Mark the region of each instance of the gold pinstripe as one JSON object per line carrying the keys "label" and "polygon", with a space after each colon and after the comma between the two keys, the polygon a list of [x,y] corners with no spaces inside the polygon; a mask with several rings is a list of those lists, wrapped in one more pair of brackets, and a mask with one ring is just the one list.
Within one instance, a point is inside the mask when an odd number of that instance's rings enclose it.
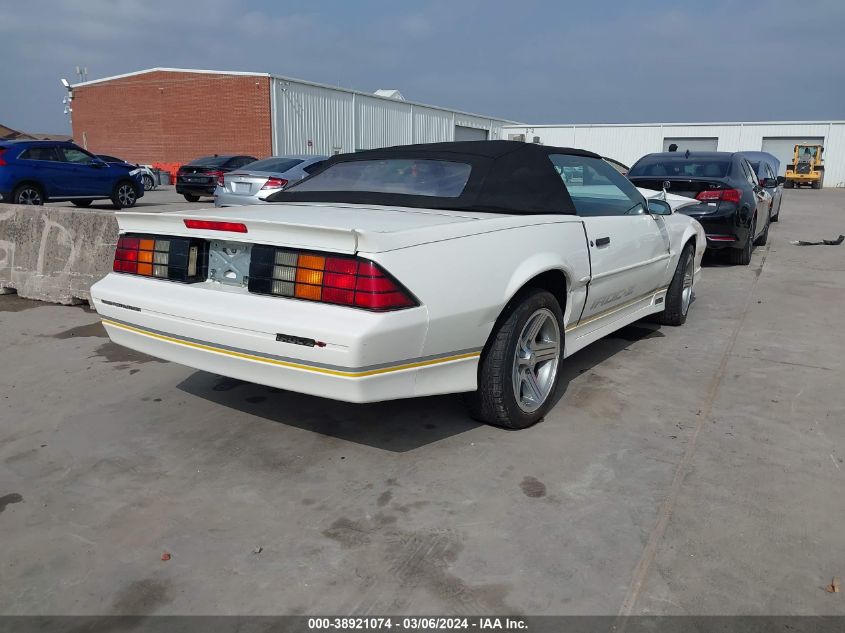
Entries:
{"label": "gold pinstripe", "polygon": [[569,332],[600,319],[622,310],[649,297],[655,297],[659,294],[668,290],[668,286],[649,292],[631,300],[620,306],[615,307],[596,314],[574,325],[570,326],[565,329],[565,332]]}
{"label": "gold pinstripe", "polygon": [[225,349],[206,344],[188,341],[156,333],[140,328],[109,320],[103,319],[104,324],[152,338],[197,349],[264,363],[329,375],[351,378],[358,378],[437,364],[476,357],[480,356],[480,352],[471,352],[445,357],[401,364],[388,367],[362,371],[349,371],[329,369],[310,365],[279,360]]}

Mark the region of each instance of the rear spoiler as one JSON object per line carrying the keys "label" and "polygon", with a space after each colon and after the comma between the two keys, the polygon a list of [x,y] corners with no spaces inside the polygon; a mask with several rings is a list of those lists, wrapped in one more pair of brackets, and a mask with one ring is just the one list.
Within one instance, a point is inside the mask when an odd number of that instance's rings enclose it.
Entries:
{"label": "rear spoiler", "polygon": [[[228,240],[351,254],[355,254],[358,249],[358,232],[353,229],[265,220],[245,219],[239,221],[247,226],[247,233],[187,228],[184,221],[189,219],[206,220],[214,220],[213,215],[184,213],[172,214],[163,214],[140,212],[116,212],[116,216],[120,232],[175,236],[194,237],[212,240]],[[226,218],[226,221],[238,222],[237,218]]]}

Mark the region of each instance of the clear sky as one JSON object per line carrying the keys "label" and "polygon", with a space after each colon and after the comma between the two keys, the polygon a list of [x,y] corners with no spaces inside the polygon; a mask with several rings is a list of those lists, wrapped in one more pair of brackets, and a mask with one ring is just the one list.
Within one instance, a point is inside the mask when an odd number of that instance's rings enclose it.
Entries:
{"label": "clear sky", "polygon": [[69,132],[69,123],[62,111],[60,77],[75,81],[74,66],[87,65],[90,79],[158,66],[267,72],[368,91],[395,87],[411,100],[533,123],[563,123],[845,119],[845,0],[687,1],[438,0],[254,1],[218,0],[0,0],[0,123],[29,132]]}

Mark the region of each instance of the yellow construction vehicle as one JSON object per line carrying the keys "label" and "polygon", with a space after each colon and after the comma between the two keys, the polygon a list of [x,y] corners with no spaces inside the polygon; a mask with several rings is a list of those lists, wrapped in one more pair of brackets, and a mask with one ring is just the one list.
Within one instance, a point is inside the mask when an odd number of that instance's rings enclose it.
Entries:
{"label": "yellow construction vehicle", "polygon": [[823,146],[812,144],[795,144],[792,164],[787,165],[785,176],[785,188],[799,187],[803,185],[809,185],[814,189],[819,189],[823,186],[824,176],[824,162],[822,158]]}

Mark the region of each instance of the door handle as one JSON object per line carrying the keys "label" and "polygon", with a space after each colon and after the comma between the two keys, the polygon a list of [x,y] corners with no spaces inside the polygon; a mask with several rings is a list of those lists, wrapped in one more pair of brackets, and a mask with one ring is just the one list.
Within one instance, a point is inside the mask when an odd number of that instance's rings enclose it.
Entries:
{"label": "door handle", "polygon": [[604,237],[600,238],[597,238],[595,241],[596,246],[599,247],[608,245],[610,242],[610,237]]}

